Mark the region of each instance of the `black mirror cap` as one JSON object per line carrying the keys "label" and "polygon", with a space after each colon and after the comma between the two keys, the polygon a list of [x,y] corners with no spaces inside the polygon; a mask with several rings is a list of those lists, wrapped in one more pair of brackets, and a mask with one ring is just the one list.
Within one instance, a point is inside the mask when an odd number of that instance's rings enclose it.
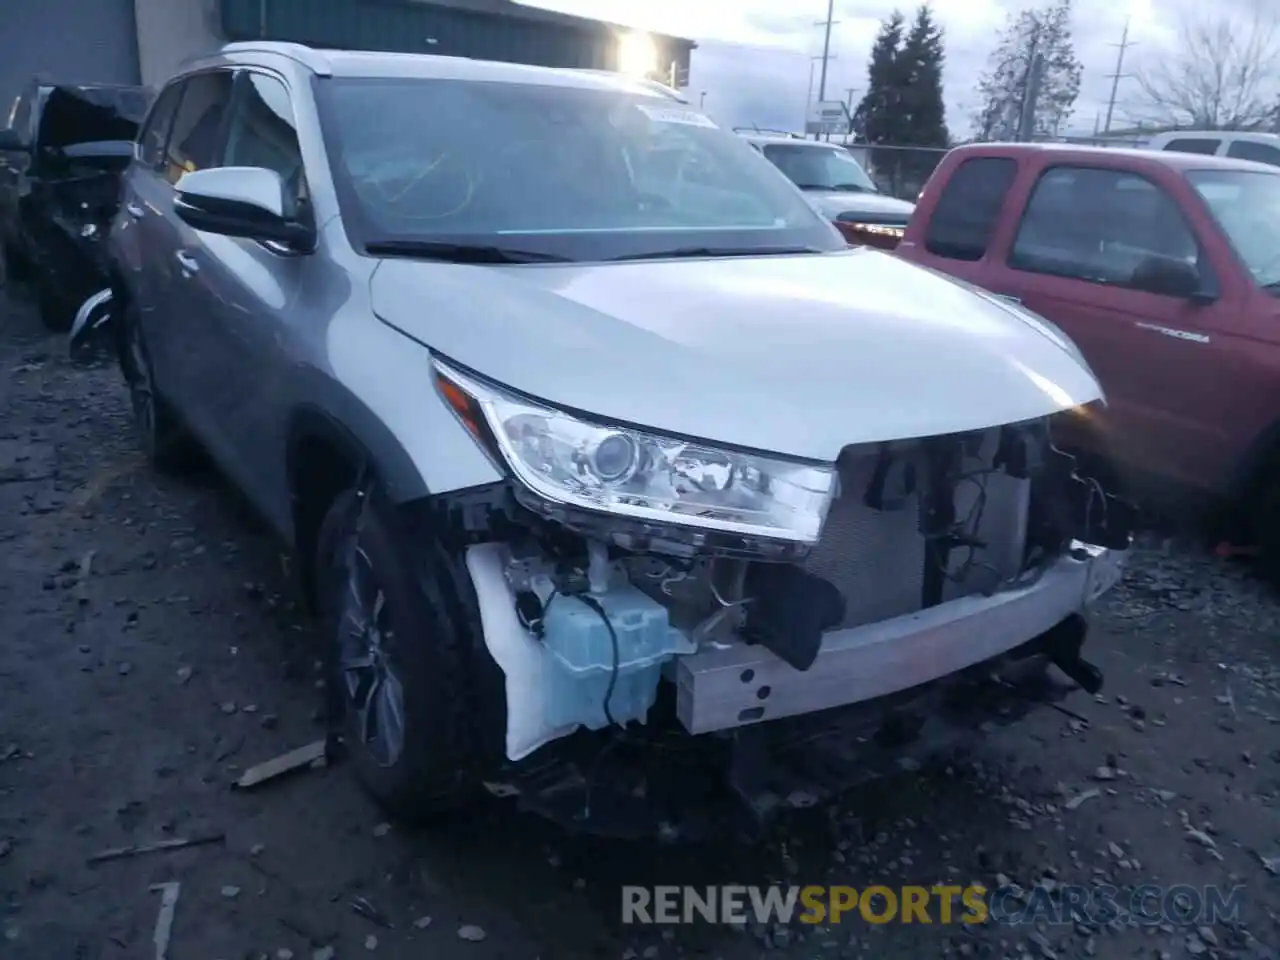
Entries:
{"label": "black mirror cap", "polygon": [[284,244],[300,252],[313,252],[315,245],[315,233],[311,227],[297,220],[276,216],[254,205],[228,201],[212,202],[204,198],[196,201],[179,194],[174,203],[174,210],[178,217],[193,228],[206,232],[261,241],[271,241]]}
{"label": "black mirror cap", "polygon": [[1199,271],[1195,265],[1176,258],[1159,256],[1147,256],[1139,263],[1131,276],[1131,285],[1136,289],[1155,294],[1190,300],[1215,299],[1205,288]]}

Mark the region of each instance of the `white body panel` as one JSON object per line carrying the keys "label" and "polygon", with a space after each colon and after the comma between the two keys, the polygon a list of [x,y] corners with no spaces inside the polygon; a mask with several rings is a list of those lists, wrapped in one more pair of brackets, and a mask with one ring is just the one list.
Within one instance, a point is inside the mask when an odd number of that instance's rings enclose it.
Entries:
{"label": "white body panel", "polygon": [[1100,387],[1069,344],[1034,319],[936,274],[877,251],[859,249],[832,254],[552,266],[480,267],[384,260],[371,279],[371,302],[378,317],[452,360],[510,387],[559,406],[682,436],[832,462],[848,444],[946,434],[1036,418],[1100,398]]}

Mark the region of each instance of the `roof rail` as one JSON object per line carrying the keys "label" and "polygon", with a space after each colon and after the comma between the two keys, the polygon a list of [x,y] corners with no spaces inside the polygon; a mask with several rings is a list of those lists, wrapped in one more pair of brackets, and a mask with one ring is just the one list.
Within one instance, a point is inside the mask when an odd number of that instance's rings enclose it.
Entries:
{"label": "roof rail", "polygon": [[233,41],[222,45],[217,52],[223,54],[248,53],[268,53],[286,57],[299,63],[319,75],[328,76],[332,75],[332,66],[329,60],[322,52],[302,43],[295,42],[264,40]]}
{"label": "roof rail", "polygon": [[678,102],[688,104],[688,100],[679,90],[659,81],[648,78],[634,78],[615,70],[611,70],[595,68],[567,68],[576,73],[585,73],[604,76],[637,83],[644,87]]}
{"label": "roof rail", "polygon": [[792,139],[806,139],[802,136],[794,132],[784,130],[768,128],[762,128],[754,124],[747,126],[737,126],[732,128],[734,133],[752,133],[784,137]]}

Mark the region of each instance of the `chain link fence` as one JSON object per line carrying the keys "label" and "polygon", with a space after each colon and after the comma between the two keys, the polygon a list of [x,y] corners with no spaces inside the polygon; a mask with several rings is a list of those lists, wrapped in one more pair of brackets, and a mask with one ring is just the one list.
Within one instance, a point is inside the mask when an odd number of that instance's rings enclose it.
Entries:
{"label": "chain link fence", "polygon": [[914,202],[926,182],[949,149],[942,148],[849,143],[844,146],[868,173],[881,191],[895,197]]}

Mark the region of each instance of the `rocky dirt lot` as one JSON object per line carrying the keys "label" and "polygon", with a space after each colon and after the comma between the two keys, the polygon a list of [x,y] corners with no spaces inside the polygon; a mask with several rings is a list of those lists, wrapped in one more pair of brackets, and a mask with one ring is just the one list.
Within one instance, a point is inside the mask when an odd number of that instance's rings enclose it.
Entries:
{"label": "rocky dirt lot", "polygon": [[[0,301],[0,907],[0,956],[17,960],[108,960],[156,956],[152,941],[165,881],[180,883],[168,956],[176,960],[270,958],[568,958],[931,957],[1277,957],[1280,924],[1280,601],[1245,571],[1195,549],[1149,538],[1095,627],[1090,650],[1109,678],[1104,696],[1069,700],[1079,719],[1048,710],[984,743],[969,759],[938,764],[848,797],[840,807],[796,813],[759,845],[668,847],[575,837],[495,801],[436,831],[411,832],[387,825],[338,764],[244,793],[229,788],[244,768],[318,737],[312,641],[290,595],[287,561],[226,489],[212,478],[178,481],[154,477],[134,452],[120,379],[114,366],[72,367],[61,338],[44,335],[28,307]],[[620,923],[621,884],[924,884],[1005,886],[1015,898],[1053,900],[1067,884],[1242,889],[1238,915],[1207,924],[1203,918],[1021,925],[868,924],[855,916],[838,925],[640,928]],[[204,845],[92,863],[103,849],[213,834],[224,839]]]}

